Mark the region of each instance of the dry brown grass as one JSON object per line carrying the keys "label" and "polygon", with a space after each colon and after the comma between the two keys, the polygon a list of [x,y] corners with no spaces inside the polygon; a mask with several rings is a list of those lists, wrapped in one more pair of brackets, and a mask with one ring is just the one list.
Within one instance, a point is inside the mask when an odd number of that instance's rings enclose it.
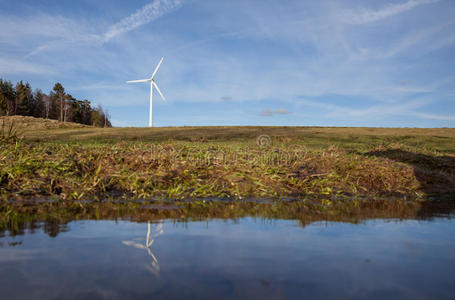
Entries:
{"label": "dry brown grass", "polygon": [[[455,180],[454,155],[416,153],[405,149],[374,150],[366,153],[346,151],[338,148],[313,150],[300,146],[278,146],[268,149],[252,148],[228,144],[218,145],[214,144],[162,143],[157,150],[153,144],[123,142],[111,145],[77,145],[28,143],[23,145],[7,144],[0,146],[0,190],[4,198],[49,196],[67,199],[91,199],[122,198],[126,199],[227,197],[240,199],[247,198],[261,198],[330,199],[366,197],[373,198],[405,198],[414,200],[429,197],[454,196],[455,185],[449,184]],[[427,161],[438,163],[430,166]]]}
{"label": "dry brown grass", "polygon": [[27,116],[0,116],[0,122],[10,123],[14,123],[16,128],[21,131],[26,132],[33,132],[37,130],[47,129],[70,128],[90,128],[91,126],[70,122],[62,122],[55,120],[48,119],[38,118]]}

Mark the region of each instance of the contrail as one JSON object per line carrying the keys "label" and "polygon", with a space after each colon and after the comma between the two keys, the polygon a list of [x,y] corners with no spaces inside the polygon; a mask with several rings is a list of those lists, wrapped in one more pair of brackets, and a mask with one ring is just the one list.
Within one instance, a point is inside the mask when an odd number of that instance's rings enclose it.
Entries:
{"label": "contrail", "polygon": [[144,6],[131,15],[125,18],[119,22],[111,26],[108,31],[104,34],[103,39],[104,42],[107,42],[117,35],[133,30],[140,26],[144,25],[173,10],[180,7],[182,4],[182,0],[156,0]]}

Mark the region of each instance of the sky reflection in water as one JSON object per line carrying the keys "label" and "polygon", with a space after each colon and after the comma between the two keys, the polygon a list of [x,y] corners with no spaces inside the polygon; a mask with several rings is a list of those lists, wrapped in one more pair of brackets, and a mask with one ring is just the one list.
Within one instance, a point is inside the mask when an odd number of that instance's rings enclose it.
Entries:
{"label": "sky reflection in water", "polygon": [[454,298],[455,292],[455,223],[453,219],[437,218],[430,221],[404,220],[370,220],[360,224],[315,222],[302,228],[294,221],[245,218],[236,220],[218,220],[178,223],[168,220],[151,223],[143,223],[104,221],[75,221],[68,224],[65,231],[52,238],[41,230],[12,237],[7,234],[0,238],[0,299],[29,298],[57,298],[61,299],[96,298],[122,299],[126,298],[199,299],[247,299],[358,298],[381,299],[385,298],[434,299]]}

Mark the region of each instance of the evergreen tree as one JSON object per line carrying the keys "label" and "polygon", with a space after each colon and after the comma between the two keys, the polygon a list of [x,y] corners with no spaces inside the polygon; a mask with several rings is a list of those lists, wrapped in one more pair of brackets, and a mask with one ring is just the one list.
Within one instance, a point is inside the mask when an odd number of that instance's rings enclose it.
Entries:
{"label": "evergreen tree", "polygon": [[45,118],[46,116],[45,96],[40,89],[36,89],[33,96],[33,107],[32,116],[37,117]]}
{"label": "evergreen tree", "polygon": [[6,102],[6,115],[12,115],[14,114],[15,106],[15,99],[16,95],[15,90],[12,83],[9,81],[4,81],[3,83],[2,94]]}
{"label": "evergreen tree", "polygon": [[77,113],[78,108],[77,105],[77,99],[76,99],[69,94],[67,94],[66,97],[66,105],[64,113],[64,120],[67,122],[78,122]]}
{"label": "evergreen tree", "polygon": [[47,118],[102,127],[111,127],[110,117],[108,112],[103,109],[100,105],[96,108],[93,108],[89,100],[78,100],[70,95],[65,93],[65,90],[60,83],[56,83],[49,95],[44,93],[38,89],[33,92],[29,83],[18,82],[15,88],[11,82],[0,79],[0,115],[21,115]]}
{"label": "evergreen tree", "polygon": [[92,110],[90,102],[91,101],[85,100],[83,100],[81,104],[81,123],[87,125],[92,125],[92,114],[91,116]]}
{"label": "evergreen tree", "polygon": [[8,103],[10,100],[14,95],[12,86],[11,82],[4,81],[0,78],[0,116],[7,115],[8,113]]}
{"label": "evergreen tree", "polygon": [[23,115],[25,116],[30,115],[32,102],[32,94],[30,85],[28,83],[24,84],[21,80],[16,86],[16,94],[15,113],[13,114],[19,115]]}
{"label": "evergreen tree", "polygon": [[52,91],[51,93],[51,97],[52,101],[51,102],[52,106],[51,111],[52,111],[51,116],[52,119],[56,119],[62,121],[64,120],[64,116],[65,96],[65,90],[61,84],[57,82],[54,86]]}

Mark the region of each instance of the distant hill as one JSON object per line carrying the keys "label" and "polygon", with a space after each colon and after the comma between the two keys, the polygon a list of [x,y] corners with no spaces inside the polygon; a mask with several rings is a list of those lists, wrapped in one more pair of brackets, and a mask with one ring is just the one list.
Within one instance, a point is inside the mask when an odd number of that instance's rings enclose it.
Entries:
{"label": "distant hill", "polygon": [[67,128],[89,128],[93,126],[91,126],[70,122],[61,122],[56,120],[40,118],[33,117],[27,116],[19,116],[17,115],[13,116],[0,116],[0,127],[4,124],[9,124],[13,122],[16,128],[19,129],[31,130],[36,129],[44,129]]}

